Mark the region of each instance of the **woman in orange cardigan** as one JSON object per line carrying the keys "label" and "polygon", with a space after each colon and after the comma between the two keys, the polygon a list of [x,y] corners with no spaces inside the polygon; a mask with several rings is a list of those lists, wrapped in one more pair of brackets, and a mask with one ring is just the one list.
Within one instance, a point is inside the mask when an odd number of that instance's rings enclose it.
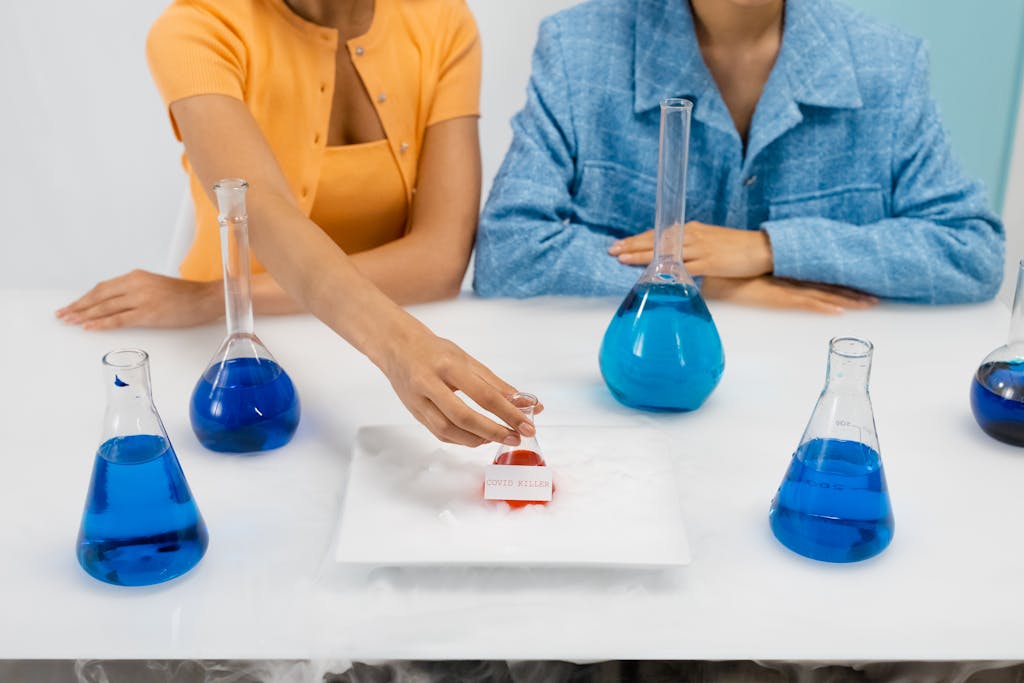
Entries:
{"label": "woman in orange cardigan", "polygon": [[[178,327],[213,321],[223,310],[218,228],[211,188],[220,177],[244,177],[250,185],[247,201],[254,256],[254,305],[261,313],[312,312],[382,368],[407,408],[441,439],[474,446],[489,440],[517,444],[519,435],[534,432],[506,397],[515,390],[450,342],[438,338],[397,305],[451,297],[458,291],[471,252],[477,220],[481,177],[477,124],[480,78],[480,45],[475,23],[463,0],[176,0],[153,25],[146,48],[150,67],[185,152],[183,160],[196,210],[196,236],[177,279],[137,271],[100,284],[57,314],[62,320],[94,330],[129,326]],[[452,392],[459,389],[512,426],[512,431],[467,408]]]}

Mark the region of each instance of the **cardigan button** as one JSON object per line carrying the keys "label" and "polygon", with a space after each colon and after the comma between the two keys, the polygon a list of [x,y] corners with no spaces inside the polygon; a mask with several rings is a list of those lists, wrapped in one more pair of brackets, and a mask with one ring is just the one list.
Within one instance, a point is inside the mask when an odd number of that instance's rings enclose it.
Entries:
{"label": "cardigan button", "polygon": [[355,49],[355,54],[358,56],[363,56],[365,52],[364,48],[360,46]]}
{"label": "cardigan button", "polygon": [[399,153],[404,154],[408,151],[409,147],[408,143],[404,142],[402,142],[399,148]]}
{"label": "cardigan button", "polygon": [[387,101],[387,95],[384,93],[380,93],[377,98],[377,99],[379,103],[383,103]]}

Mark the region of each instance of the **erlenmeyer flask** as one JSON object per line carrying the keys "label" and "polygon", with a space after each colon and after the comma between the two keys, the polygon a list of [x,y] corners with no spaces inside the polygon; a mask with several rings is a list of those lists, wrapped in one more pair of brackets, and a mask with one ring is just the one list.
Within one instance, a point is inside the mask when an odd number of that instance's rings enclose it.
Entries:
{"label": "erlenmeyer flask", "polygon": [[1024,259],[1019,265],[1008,343],[994,350],[982,362],[976,372],[971,387],[971,405],[974,416],[980,427],[993,438],[1015,446],[1024,446]]}
{"label": "erlenmeyer flask", "polygon": [[[539,444],[535,436],[529,437],[521,436],[520,444],[516,446],[500,445],[498,451],[493,460],[493,464],[498,465],[533,466],[547,466],[541,454]],[[539,403],[538,398],[531,394],[521,392],[512,395],[509,399],[515,406],[519,408],[532,424],[534,418],[534,413]]]}
{"label": "erlenmeyer flask", "polygon": [[608,327],[600,349],[599,362],[603,378],[616,399],[628,406],[654,411],[690,411],[700,407],[717,385],[724,368],[723,350],[717,329],[695,283],[684,267],[682,252],[689,132],[692,103],[682,99],[667,99],[662,102],[656,213],[654,257],[619,308]]}
{"label": "erlenmeyer flask", "polygon": [[887,547],[894,532],[894,522],[889,495],[881,460],[868,388],[873,348],[870,342],[852,337],[831,339],[826,384],[783,481],[771,505],[770,523],[775,536],[788,548],[809,558],[831,562],[852,562],[875,556]]}
{"label": "erlenmeyer flask", "polygon": [[245,197],[248,184],[240,179],[224,179],[214,187],[218,203],[226,306],[227,336],[199,380],[192,395],[190,413],[192,427],[200,442],[209,449],[222,452],[251,452],[269,450],[285,445],[293,436],[300,418],[300,403],[292,381],[254,332],[250,272],[248,230]]}
{"label": "erlenmeyer flask", "polygon": [[141,350],[127,349],[110,352],[103,357],[107,390],[107,403],[102,441],[97,453],[77,544],[77,556],[82,567],[92,576],[107,583],[132,586],[156,584],[174,578],[190,570],[204,556],[208,543],[208,532],[152,400],[147,353]]}
{"label": "erlenmeyer flask", "polygon": [[[546,467],[536,436],[528,437],[522,436],[518,446],[500,445],[498,451],[493,460],[493,465],[531,466],[540,467]],[[534,414],[539,402],[537,396],[527,393],[520,392],[510,396],[510,401],[519,408],[528,419],[533,422]],[[545,504],[549,501],[504,500],[510,507],[517,508],[535,504]],[[552,495],[554,491],[554,484],[552,484]]]}

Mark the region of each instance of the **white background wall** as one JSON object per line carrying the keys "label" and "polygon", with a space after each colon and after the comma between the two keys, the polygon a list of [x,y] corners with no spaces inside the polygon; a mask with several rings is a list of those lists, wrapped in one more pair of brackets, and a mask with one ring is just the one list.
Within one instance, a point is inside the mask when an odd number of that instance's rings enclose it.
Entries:
{"label": "white background wall", "polygon": [[[5,95],[0,111],[0,215],[4,239],[0,240],[0,287],[83,287],[135,267],[161,270],[169,249],[174,221],[186,183],[178,161],[180,152],[143,59],[146,31],[168,0],[117,0],[85,4],[61,0],[57,3],[1,2],[0,15],[5,37],[0,43],[0,87]],[[507,119],[522,105],[539,18],[572,4],[575,0],[470,0],[484,39],[484,78],[481,127],[486,191],[511,138]],[[1010,262],[1024,251],[1024,136],[1024,123],[1019,125],[1013,172],[1009,181],[1005,216],[1010,236]]]}

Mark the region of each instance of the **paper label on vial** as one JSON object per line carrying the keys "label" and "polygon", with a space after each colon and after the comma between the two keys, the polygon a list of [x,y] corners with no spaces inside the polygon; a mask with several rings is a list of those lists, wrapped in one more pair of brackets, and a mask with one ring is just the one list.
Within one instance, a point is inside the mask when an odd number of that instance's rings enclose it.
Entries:
{"label": "paper label on vial", "polygon": [[515,501],[550,501],[552,497],[552,472],[547,466],[492,465],[485,466],[484,498],[488,500]]}

